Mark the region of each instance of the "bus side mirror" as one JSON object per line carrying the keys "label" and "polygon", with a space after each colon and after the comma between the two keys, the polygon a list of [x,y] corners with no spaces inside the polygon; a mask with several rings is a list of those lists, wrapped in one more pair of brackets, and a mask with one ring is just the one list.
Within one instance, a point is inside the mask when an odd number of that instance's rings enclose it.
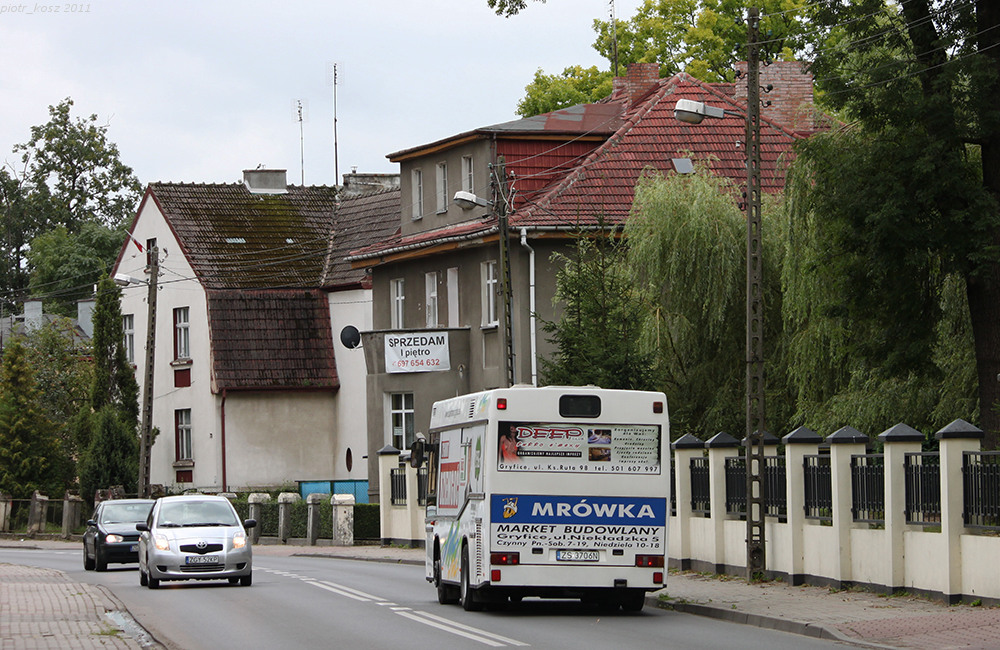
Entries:
{"label": "bus side mirror", "polygon": [[425,458],[425,441],[422,439],[417,439],[412,444],[410,450],[410,467],[417,469],[423,465]]}

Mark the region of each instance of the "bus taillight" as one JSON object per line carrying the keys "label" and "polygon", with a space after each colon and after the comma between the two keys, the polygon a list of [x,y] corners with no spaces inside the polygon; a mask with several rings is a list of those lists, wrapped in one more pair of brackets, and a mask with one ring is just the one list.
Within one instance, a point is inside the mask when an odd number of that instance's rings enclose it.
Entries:
{"label": "bus taillight", "polygon": [[657,414],[663,413],[663,401],[653,401],[653,412]]}
{"label": "bus taillight", "polygon": [[493,565],[519,565],[519,552],[493,552],[490,556],[490,563]]}
{"label": "bus taillight", "polygon": [[635,555],[635,566],[640,567],[664,567],[664,555]]}
{"label": "bus taillight", "polygon": [[506,410],[507,406],[507,399],[504,397],[498,397],[496,406],[498,410]]}

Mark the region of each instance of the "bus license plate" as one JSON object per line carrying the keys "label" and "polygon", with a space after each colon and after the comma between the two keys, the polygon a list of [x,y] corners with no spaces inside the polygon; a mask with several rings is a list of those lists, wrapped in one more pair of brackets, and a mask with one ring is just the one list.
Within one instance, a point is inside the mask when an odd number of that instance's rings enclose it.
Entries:
{"label": "bus license plate", "polygon": [[599,552],[596,550],[568,550],[562,549],[557,551],[556,556],[557,561],[582,562],[594,562],[599,561]]}
{"label": "bus license plate", "polygon": [[195,564],[217,564],[219,561],[219,556],[213,555],[200,555],[196,556],[190,556],[186,557],[186,564],[190,565]]}

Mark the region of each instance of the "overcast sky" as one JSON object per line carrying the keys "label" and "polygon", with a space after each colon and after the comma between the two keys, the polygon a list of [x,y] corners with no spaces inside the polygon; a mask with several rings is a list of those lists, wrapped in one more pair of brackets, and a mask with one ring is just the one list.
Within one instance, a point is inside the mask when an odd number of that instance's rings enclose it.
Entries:
{"label": "overcast sky", "polygon": [[[19,165],[11,146],[28,140],[30,127],[48,121],[48,107],[70,96],[75,102],[73,116],[96,114],[141,182],[232,182],[242,179],[241,170],[259,165],[288,169],[289,183],[301,182],[300,133],[295,101],[304,105],[305,183],[334,184],[334,159],[332,63],[338,64],[337,125],[340,175],[356,166],[359,172],[397,173],[386,154],[514,118],[517,103],[538,68],[552,75],[573,64],[607,66],[593,48],[592,20],[609,18],[610,0],[551,0],[531,3],[520,15],[507,19],[496,16],[483,0],[311,0],[283,3],[248,0],[97,0],[75,3],[0,0],[0,162]],[[616,0],[618,18],[631,17],[642,0]]]}

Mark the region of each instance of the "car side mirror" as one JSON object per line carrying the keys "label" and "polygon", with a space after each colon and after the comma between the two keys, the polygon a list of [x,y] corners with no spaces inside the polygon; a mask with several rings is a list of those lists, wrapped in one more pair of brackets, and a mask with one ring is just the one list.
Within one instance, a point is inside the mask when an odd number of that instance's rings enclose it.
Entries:
{"label": "car side mirror", "polygon": [[410,450],[410,456],[409,463],[412,468],[418,469],[423,465],[425,458],[425,441],[422,439],[417,439],[412,444]]}
{"label": "car side mirror", "polygon": [[96,526],[97,524],[95,520],[91,519],[89,519],[88,521],[87,519],[86,525],[89,527]]}
{"label": "car side mirror", "polygon": [[256,519],[246,519],[243,521],[243,525],[245,529],[250,529],[256,527],[257,523]]}
{"label": "car side mirror", "polygon": [[135,526],[136,530],[141,531],[148,531],[149,529],[148,524],[144,522],[140,522],[135,524]]}

